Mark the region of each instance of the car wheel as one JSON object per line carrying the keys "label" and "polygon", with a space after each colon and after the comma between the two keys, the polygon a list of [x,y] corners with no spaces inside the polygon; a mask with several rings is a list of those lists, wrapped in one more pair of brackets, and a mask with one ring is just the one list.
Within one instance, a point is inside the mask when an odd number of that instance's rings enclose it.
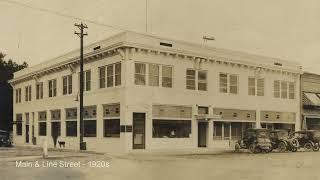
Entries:
{"label": "car wheel", "polygon": [[312,144],[308,142],[309,143],[305,143],[304,148],[306,151],[311,151],[313,148]]}
{"label": "car wheel", "polygon": [[314,145],[313,147],[313,151],[319,151],[320,148],[319,145]]}
{"label": "car wheel", "polygon": [[291,145],[297,148],[299,147],[299,141],[297,139],[293,139],[291,142]]}
{"label": "car wheel", "polygon": [[235,145],[235,152],[240,152],[241,147],[240,146],[237,142]]}
{"label": "car wheel", "polygon": [[289,149],[293,152],[297,152],[298,148],[293,146]]}
{"label": "car wheel", "polygon": [[287,147],[285,143],[284,142],[280,142],[278,146],[279,153],[280,152],[285,152],[287,149]]}
{"label": "car wheel", "polygon": [[253,144],[252,143],[249,147],[249,151],[252,153],[256,153],[256,146]]}

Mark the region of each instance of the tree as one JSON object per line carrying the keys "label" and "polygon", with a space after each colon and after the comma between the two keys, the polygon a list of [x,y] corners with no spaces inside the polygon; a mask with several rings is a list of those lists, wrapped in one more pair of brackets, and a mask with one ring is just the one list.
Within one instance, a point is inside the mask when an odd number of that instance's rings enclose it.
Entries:
{"label": "tree", "polygon": [[9,80],[13,78],[13,73],[20,70],[28,67],[28,63],[24,62],[22,64],[18,64],[10,59],[6,62],[5,57],[6,55],[0,52],[0,129],[7,130],[11,130],[11,127],[10,122],[12,122],[13,112],[13,90],[11,86],[8,82]]}

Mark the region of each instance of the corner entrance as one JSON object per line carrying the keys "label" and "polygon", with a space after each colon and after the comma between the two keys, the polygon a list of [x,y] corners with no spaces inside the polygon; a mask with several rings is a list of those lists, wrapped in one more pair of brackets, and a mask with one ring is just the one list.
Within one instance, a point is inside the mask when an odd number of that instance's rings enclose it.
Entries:
{"label": "corner entrance", "polygon": [[145,116],[146,118],[145,113],[133,113],[133,149],[145,149]]}
{"label": "corner entrance", "polygon": [[207,147],[207,132],[208,122],[198,122],[198,147]]}

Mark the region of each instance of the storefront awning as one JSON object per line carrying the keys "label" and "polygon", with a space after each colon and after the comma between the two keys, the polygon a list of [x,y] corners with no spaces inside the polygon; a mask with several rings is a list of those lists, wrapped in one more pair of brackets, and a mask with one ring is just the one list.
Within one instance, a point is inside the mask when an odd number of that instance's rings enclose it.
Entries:
{"label": "storefront awning", "polygon": [[320,93],[313,93],[307,92],[303,92],[302,101],[304,106],[305,105],[320,106]]}

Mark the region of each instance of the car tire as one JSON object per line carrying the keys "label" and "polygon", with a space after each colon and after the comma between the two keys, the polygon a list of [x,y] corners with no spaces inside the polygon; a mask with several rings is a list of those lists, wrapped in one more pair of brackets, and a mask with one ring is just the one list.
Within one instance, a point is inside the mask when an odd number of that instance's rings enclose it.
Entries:
{"label": "car tire", "polygon": [[307,142],[306,144],[305,142],[304,149],[307,151],[311,151],[313,149],[313,145],[309,142]]}
{"label": "car tire", "polygon": [[280,142],[278,145],[278,151],[281,152],[285,152],[287,149],[287,147],[285,143],[284,142]]}
{"label": "car tire", "polygon": [[240,152],[241,147],[237,142],[235,145],[235,152],[238,152],[236,153]]}
{"label": "car tire", "polygon": [[312,149],[312,150],[316,152],[319,151],[320,148],[319,145],[314,145]]}
{"label": "car tire", "polygon": [[256,146],[254,144],[250,144],[252,145],[249,145],[249,151],[252,153],[256,153]]}

